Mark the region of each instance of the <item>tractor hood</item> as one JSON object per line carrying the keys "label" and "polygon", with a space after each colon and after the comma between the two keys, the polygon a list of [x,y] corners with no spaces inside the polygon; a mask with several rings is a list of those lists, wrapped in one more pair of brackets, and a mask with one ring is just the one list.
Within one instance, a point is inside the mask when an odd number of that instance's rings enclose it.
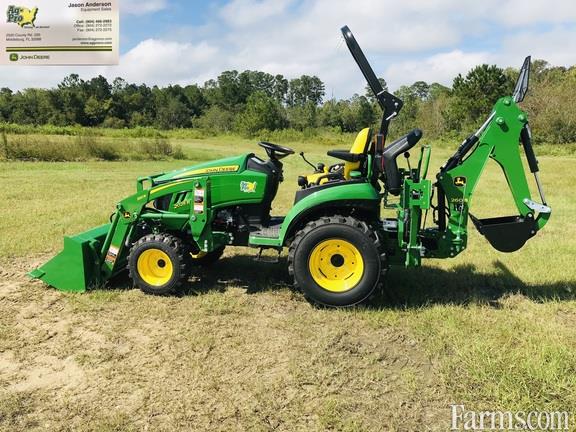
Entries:
{"label": "tractor hood", "polygon": [[198,176],[210,174],[211,175],[239,172],[245,169],[247,158],[251,156],[251,153],[238,156],[202,163],[166,173],[154,178],[154,184],[162,183]]}

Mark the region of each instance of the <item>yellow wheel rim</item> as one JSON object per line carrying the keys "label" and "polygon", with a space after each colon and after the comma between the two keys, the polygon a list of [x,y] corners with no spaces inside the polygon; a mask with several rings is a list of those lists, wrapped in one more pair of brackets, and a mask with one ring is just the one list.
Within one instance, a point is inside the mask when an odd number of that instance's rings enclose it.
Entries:
{"label": "yellow wheel rim", "polygon": [[171,259],[164,251],[157,249],[147,249],[138,256],[137,267],[138,273],[144,282],[153,286],[162,286],[169,282],[173,274],[173,265]]}
{"label": "yellow wheel rim", "polygon": [[342,239],[330,239],[322,241],[312,251],[309,258],[309,269],[313,279],[319,286],[328,291],[333,292],[345,292],[355,287],[360,281],[364,272],[364,264],[362,256],[357,248],[351,243]]}

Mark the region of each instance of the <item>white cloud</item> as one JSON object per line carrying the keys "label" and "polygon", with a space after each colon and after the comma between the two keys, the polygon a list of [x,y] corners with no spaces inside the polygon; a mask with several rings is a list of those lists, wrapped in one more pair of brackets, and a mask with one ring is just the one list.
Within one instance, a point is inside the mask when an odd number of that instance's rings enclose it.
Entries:
{"label": "white cloud", "polygon": [[[464,2],[460,0],[416,0],[405,2],[390,0],[307,0],[287,8],[285,1],[275,2],[277,9],[272,9],[270,1],[236,0],[229,5],[238,17],[251,11],[247,4],[257,4],[267,11],[244,29],[235,28],[224,39],[222,52],[228,52],[227,62],[228,68],[252,68],[293,76],[305,73],[319,75],[326,83],[328,96],[346,97],[355,92],[362,92],[365,84],[361,75],[341,39],[339,29],[344,23],[350,26],[377,74],[385,77],[393,89],[417,80],[434,81],[450,84],[455,75],[466,72],[478,64],[485,62],[518,67],[529,50],[541,57],[565,64],[571,62],[576,49],[556,41],[560,36],[550,34],[531,25],[561,22],[572,19],[576,13],[576,2],[553,0],[542,2],[519,0],[485,0],[481,2]],[[561,38],[576,42],[576,30],[565,28]],[[483,40],[490,40],[489,49],[483,49]],[[284,10],[281,16],[273,15],[272,11]],[[243,10],[238,9],[240,4],[247,7]],[[466,45],[475,46],[471,49],[465,49]],[[500,42],[495,38],[502,34]]]}
{"label": "white cloud", "polygon": [[159,11],[164,9],[168,7],[168,3],[167,0],[121,0],[120,3],[121,11],[124,13],[134,15],[142,15]]}
{"label": "white cloud", "polygon": [[16,89],[31,87],[54,87],[67,75],[75,73],[86,80],[100,74],[105,76],[110,80],[120,76],[130,82],[152,85],[185,84],[192,82],[202,82],[216,75],[223,70],[218,65],[218,48],[204,41],[195,44],[149,39],[141,42],[131,50],[122,56],[118,66],[65,66],[43,67],[34,66],[24,67],[5,67],[0,69],[0,78],[1,86]]}
{"label": "white cloud", "polygon": [[221,9],[220,15],[227,23],[233,26],[242,27],[249,26],[263,20],[270,19],[283,13],[286,9],[294,0],[233,0]]}
{"label": "white cloud", "polygon": [[43,87],[48,88],[56,86],[64,77],[72,73],[82,73],[88,76],[92,76],[97,75],[96,68],[92,67],[79,67],[57,66],[42,67],[40,66],[5,66],[0,68],[0,86],[9,88],[15,90],[32,87]]}
{"label": "white cloud", "polygon": [[[527,53],[555,64],[572,64],[576,62],[576,2],[549,0],[545,2],[518,0],[485,0],[481,2],[464,2],[460,0],[413,0],[406,2],[386,0],[232,0],[220,8],[213,7],[206,20],[200,25],[173,26],[166,35],[142,41],[121,57],[121,65],[117,67],[94,68],[84,67],[52,68],[29,68],[0,70],[2,84],[19,88],[31,85],[54,85],[65,75],[74,71],[87,78],[101,72],[110,78],[122,76],[131,81],[162,85],[173,83],[203,82],[228,69],[254,69],[283,74],[289,78],[305,74],[315,74],[325,81],[327,96],[346,97],[364,90],[365,83],[343,41],[339,29],[348,23],[378,75],[385,77],[392,89],[419,80],[449,84],[457,73],[465,73],[477,64],[485,62],[518,67]],[[123,11],[153,11],[167,7],[167,0],[122,0]]]}
{"label": "white cloud", "polygon": [[564,65],[566,66],[576,64],[576,32],[572,29],[563,26],[555,27],[548,31],[540,33],[535,33],[527,31],[522,31],[508,37],[503,42],[503,54],[509,58],[513,58],[515,63],[519,63],[525,55],[531,54],[534,59],[544,59],[554,65]]}
{"label": "white cloud", "polygon": [[460,50],[453,50],[453,51],[437,54],[421,60],[416,60],[401,62],[389,66],[386,70],[385,75],[391,88],[396,88],[403,84],[409,84],[420,80],[428,82],[438,82],[445,85],[451,85],[453,78],[460,73],[464,74],[478,64],[494,62],[491,55],[484,52],[476,52],[466,53]]}
{"label": "white cloud", "polygon": [[517,26],[528,25],[538,23],[573,23],[576,19],[576,2],[569,0],[537,0],[533,1],[519,0],[510,0],[501,2],[499,6],[493,9],[495,16],[503,23],[507,25]]}
{"label": "white cloud", "polygon": [[[363,92],[364,82],[343,41],[339,29],[347,23],[354,32],[370,60],[375,60],[375,67],[388,62],[387,57],[448,47],[458,44],[461,38],[460,29],[442,14],[428,14],[426,9],[420,10],[418,6],[408,6],[392,0],[359,0],[352,2],[345,0],[307,0],[297,5],[284,2],[275,2],[275,9],[267,2],[256,2],[252,0],[236,0],[224,8],[225,21],[232,15],[236,18],[234,28],[221,39],[222,53],[228,53],[223,64],[227,68],[244,69],[259,69],[292,77],[305,73],[319,75],[326,83],[328,95],[348,96],[355,92]],[[265,12],[256,12],[259,20],[241,28],[237,27],[246,21],[242,13],[250,14],[255,10],[248,5],[259,5]],[[281,8],[284,12],[281,16],[275,15]]]}
{"label": "white cloud", "polygon": [[166,41],[154,39],[149,39],[139,43],[137,46],[121,57],[120,66],[107,68],[104,72],[107,76],[121,76],[130,82],[146,83],[152,85],[165,85],[169,84],[194,82],[206,77],[206,71],[210,69],[213,62],[217,60],[218,48],[204,41],[195,44]]}

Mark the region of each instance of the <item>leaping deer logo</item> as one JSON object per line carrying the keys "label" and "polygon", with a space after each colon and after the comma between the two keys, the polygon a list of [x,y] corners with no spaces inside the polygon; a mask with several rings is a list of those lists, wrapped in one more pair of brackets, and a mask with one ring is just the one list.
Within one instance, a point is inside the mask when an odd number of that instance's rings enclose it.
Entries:
{"label": "leaping deer logo", "polygon": [[459,176],[454,178],[454,185],[458,187],[464,187],[466,184],[466,177],[463,176]]}

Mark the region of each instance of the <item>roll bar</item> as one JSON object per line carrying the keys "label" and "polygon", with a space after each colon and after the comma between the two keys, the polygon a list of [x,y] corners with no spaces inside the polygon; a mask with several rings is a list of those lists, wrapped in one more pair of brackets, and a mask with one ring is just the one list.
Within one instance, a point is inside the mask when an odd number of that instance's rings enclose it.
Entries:
{"label": "roll bar", "polygon": [[351,53],[369,85],[383,111],[380,133],[386,136],[390,120],[398,115],[403,106],[403,101],[397,97],[384,90],[379,81],[348,26],[344,26],[340,29]]}

